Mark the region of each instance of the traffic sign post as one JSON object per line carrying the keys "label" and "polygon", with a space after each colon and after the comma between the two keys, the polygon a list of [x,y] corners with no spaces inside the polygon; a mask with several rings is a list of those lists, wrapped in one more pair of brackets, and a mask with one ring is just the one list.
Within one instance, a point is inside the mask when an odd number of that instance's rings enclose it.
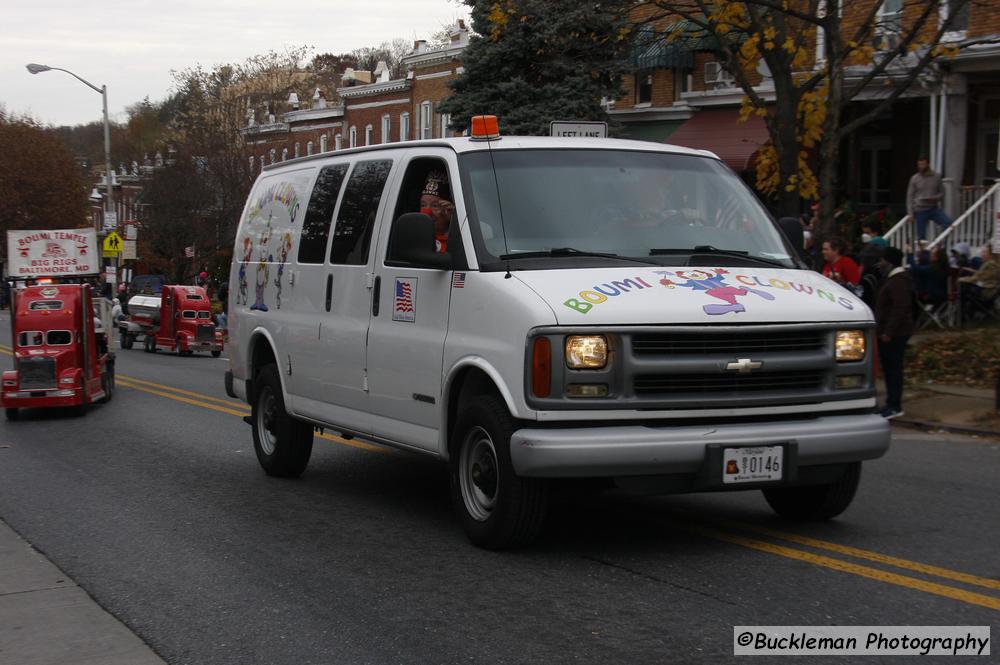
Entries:
{"label": "traffic sign post", "polygon": [[102,244],[102,256],[106,258],[118,258],[122,251],[122,247],[123,241],[117,232],[112,231],[105,238]]}

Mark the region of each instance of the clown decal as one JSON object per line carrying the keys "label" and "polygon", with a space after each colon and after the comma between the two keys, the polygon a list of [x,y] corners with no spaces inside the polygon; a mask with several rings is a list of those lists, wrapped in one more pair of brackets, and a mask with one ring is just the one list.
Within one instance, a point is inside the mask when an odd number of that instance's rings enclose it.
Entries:
{"label": "clown decal", "polygon": [[[238,270],[238,291],[236,302],[258,312],[268,312],[272,301],[274,307],[280,309],[283,285],[284,268],[293,246],[296,233],[295,227],[301,209],[302,192],[308,192],[311,171],[303,170],[280,176],[276,176],[256,189],[249,206],[240,236],[237,240]],[[250,280],[253,280],[253,297],[250,296]]]}
{"label": "clown decal", "polygon": [[[712,303],[703,305],[703,311],[710,315],[720,315],[730,313],[741,313],[746,311],[746,307],[736,300],[751,293],[766,300],[774,300],[774,295],[761,290],[742,285],[734,286],[726,283],[726,276],[729,271],[719,268],[711,271],[697,270],[687,271],[679,270],[674,272],[662,271],[657,271],[662,277],[659,282],[667,288],[683,287],[702,292],[707,296],[723,301],[724,304]],[[676,279],[686,281],[673,281],[671,277]]]}
{"label": "clown decal", "polygon": [[247,265],[252,261],[253,244],[248,236],[243,239],[243,253],[242,260],[239,265],[238,281],[239,291],[236,300],[237,304],[241,304],[246,305],[248,300],[247,269]]}
{"label": "clown decal", "polygon": [[276,293],[275,302],[277,309],[281,309],[282,280],[285,264],[292,245],[292,235],[289,231],[282,235],[279,248],[277,274],[274,283],[277,288]]}
{"label": "clown decal", "polygon": [[268,312],[268,307],[264,301],[266,288],[270,275],[269,264],[273,261],[273,257],[269,252],[269,245],[272,232],[272,216],[269,215],[264,231],[260,236],[258,248],[259,254],[256,269],[256,277],[255,300],[254,304],[249,308],[252,310],[258,310],[264,312]]}

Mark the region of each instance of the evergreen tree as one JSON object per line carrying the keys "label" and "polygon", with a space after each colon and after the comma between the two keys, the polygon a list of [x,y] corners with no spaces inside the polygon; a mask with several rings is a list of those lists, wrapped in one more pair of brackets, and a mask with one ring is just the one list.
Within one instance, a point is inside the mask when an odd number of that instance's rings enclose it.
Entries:
{"label": "evergreen tree", "polygon": [[475,32],[462,56],[464,73],[450,84],[454,94],[439,105],[439,111],[452,115],[452,128],[466,130],[472,115],[497,114],[503,133],[525,135],[548,135],[551,120],[609,120],[601,100],[617,100],[621,95],[621,77],[627,65],[625,58],[629,45],[626,12],[631,3],[625,0],[597,0],[587,3],[566,3],[549,0],[465,0],[472,8],[472,25]]}

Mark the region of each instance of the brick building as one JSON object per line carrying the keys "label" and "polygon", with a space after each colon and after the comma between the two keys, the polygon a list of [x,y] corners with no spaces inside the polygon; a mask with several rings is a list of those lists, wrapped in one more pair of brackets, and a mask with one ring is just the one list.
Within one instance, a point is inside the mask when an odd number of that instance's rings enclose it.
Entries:
{"label": "brick building", "polygon": [[[939,59],[934,70],[874,121],[857,130],[842,146],[844,191],[837,194],[861,211],[889,206],[903,214],[906,186],[918,155],[926,155],[953,186],[946,204],[953,216],[959,215],[984,188],[1000,176],[996,163],[1000,130],[1000,3],[973,3],[962,8],[943,41],[961,46],[958,56]],[[623,125],[622,133],[631,137],[712,149],[736,170],[750,172],[754,150],[769,139],[763,121],[754,117],[744,125],[736,122],[743,93],[720,63],[711,39],[671,40],[670,33],[686,23],[678,19],[663,19],[651,22],[639,32],[631,60],[636,72],[625,77],[625,95],[614,103],[609,113]],[[896,47],[892,25],[905,25],[921,7],[901,0],[884,0],[873,45],[877,49]],[[878,79],[856,99],[846,118],[864,111],[877,101],[885,78]],[[843,25],[848,32],[867,16],[871,2],[845,4]],[[754,81],[756,93],[766,101],[774,101],[774,87],[764,71]],[[949,13],[950,0],[942,0],[939,14],[926,27],[929,35]],[[641,4],[632,11],[634,20],[651,19],[654,9]],[[822,53],[823,34],[811,45],[813,66],[817,52]],[[858,80],[866,68],[858,66],[848,72],[848,79]]]}
{"label": "brick building", "polygon": [[468,44],[469,34],[464,22],[460,20],[450,29],[450,43],[431,49],[424,40],[415,42],[413,51],[402,59],[405,77],[393,79],[385,63],[380,63],[374,72],[358,71],[348,68],[343,74],[334,100],[328,102],[325,92],[317,88],[307,109],[301,108],[297,93],[292,93],[287,103],[292,108],[278,117],[270,113],[265,121],[258,123],[253,112],[248,112],[247,124],[241,131],[248,157],[255,167],[317,153],[381,143],[451,136],[449,115],[437,113],[437,106],[450,92],[447,83],[461,73],[461,53]]}

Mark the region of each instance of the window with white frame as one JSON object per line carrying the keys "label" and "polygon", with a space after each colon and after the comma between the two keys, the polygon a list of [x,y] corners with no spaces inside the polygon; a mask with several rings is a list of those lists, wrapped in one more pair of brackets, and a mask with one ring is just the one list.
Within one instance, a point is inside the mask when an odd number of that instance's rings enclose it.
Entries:
{"label": "window with white frame", "polygon": [[[951,22],[943,36],[942,40],[947,42],[956,41],[960,41],[966,38],[969,25],[969,14],[971,2],[958,3],[954,0],[941,0],[939,7],[939,14],[942,24],[951,17]],[[953,15],[952,10],[956,4],[960,5]]]}
{"label": "window with white frame", "polygon": [[433,131],[432,119],[433,113],[433,106],[431,101],[424,101],[420,107],[420,112],[419,139],[431,139]]}
{"label": "window with white frame", "polygon": [[328,136],[324,133],[320,138],[320,152],[325,153],[328,148]]}
{"label": "window with white frame", "polygon": [[400,141],[405,141],[410,140],[410,115],[407,111],[400,115]]}
{"label": "window with white frame", "polygon": [[335,144],[335,150],[341,150],[343,147],[343,135],[339,133],[334,136]]}
{"label": "window with white frame", "polygon": [[880,8],[873,41],[873,46],[878,49],[885,50],[890,50],[898,47],[902,28],[903,0],[885,0]]}
{"label": "window with white frame", "polygon": [[308,141],[306,145],[306,152],[307,156],[311,156],[313,154],[314,150],[314,145],[313,141]]}
{"label": "window with white frame", "polygon": [[381,140],[382,144],[391,142],[391,119],[389,114],[384,114],[381,119]]}
{"label": "window with white frame", "polygon": [[294,157],[298,159],[301,155],[301,146],[299,142],[294,143]]}
{"label": "window with white frame", "polygon": [[439,135],[441,138],[445,138],[448,136],[450,121],[450,114],[443,114],[439,114],[439,126],[440,128]]}
{"label": "window with white frame", "polygon": [[351,126],[349,132],[349,147],[353,148],[357,146],[357,130],[356,126]]}
{"label": "window with white frame", "polygon": [[365,127],[365,146],[372,145],[373,139],[373,126],[370,124]]}

